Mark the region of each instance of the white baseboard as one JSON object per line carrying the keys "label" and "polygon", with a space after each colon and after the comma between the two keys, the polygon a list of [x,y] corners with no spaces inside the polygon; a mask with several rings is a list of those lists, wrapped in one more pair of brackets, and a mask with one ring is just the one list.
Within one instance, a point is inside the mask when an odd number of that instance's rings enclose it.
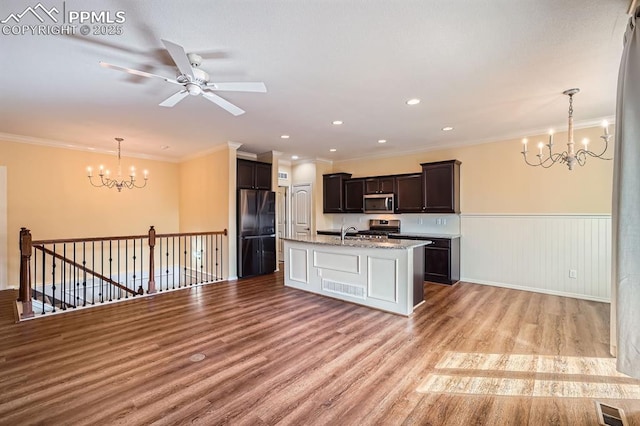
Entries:
{"label": "white baseboard", "polygon": [[486,285],[505,288],[532,292],[551,295],[567,297],[573,298],[608,303],[612,302],[609,299],[605,298],[591,296],[582,294],[568,293],[560,291],[546,289],[542,289],[497,282],[482,280],[466,277],[461,277],[460,281],[471,283],[473,284]]}

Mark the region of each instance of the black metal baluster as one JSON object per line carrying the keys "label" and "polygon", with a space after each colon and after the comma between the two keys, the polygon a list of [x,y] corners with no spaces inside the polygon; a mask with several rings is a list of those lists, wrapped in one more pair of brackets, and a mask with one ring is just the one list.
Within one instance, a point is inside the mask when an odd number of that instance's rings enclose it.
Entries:
{"label": "black metal baluster", "polygon": [[192,266],[191,270],[192,278],[192,282],[195,278],[195,283],[198,284],[198,256],[197,258],[198,252],[198,236],[194,236],[195,242],[195,251],[193,245],[191,245],[192,252],[190,258],[192,262],[195,262],[195,270]]}
{"label": "black metal baluster", "polygon": [[[112,240],[109,240],[109,277],[113,282],[112,265],[113,267],[112,250]],[[109,301],[113,301],[113,286],[110,282],[109,285]]]}
{"label": "black metal baluster", "polygon": [[205,265],[206,281],[209,282],[211,281],[210,277],[209,268],[209,252],[210,254],[209,245],[209,234],[205,235],[204,251],[205,257]]}
{"label": "black metal baluster", "polygon": [[[69,296],[67,293],[69,290],[66,282],[70,279],[67,276],[67,264],[70,268],[69,262],[65,261],[64,265],[62,268],[62,292],[61,292],[64,296],[64,303],[63,308],[66,312],[68,304],[69,305],[71,304],[67,302],[69,300]],[[62,255],[66,260],[67,256],[67,242],[62,247]]]}
{"label": "black metal baluster", "polygon": [[[55,278],[56,264],[56,256],[55,258],[56,250],[56,246],[57,245],[53,244],[52,251],[53,251],[52,262],[52,286],[55,287],[56,282]],[[61,294],[61,300],[64,301],[64,294]],[[64,305],[64,303],[61,304],[61,310]]]}
{"label": "black metal baluster", "polygon": [[[96,287],[95,282],[95,277],[93,277],[92,280],[91,290],[92,300],[92,305],[95,305],[95,291]],[[96,271],[95,264],[95,241],[92,241],[92,271]]]}
{"label": "black metal baluster", "polygon": [[172,286],[174,290],[175,288],[175,274],[176,270],[175,265],[175,237],[176,236],[172,237]]}
{"label": "black metal baluster", "polygon": [[[140,285],[138,290],[139,294],[143,294],[144,292],[143,287],[144,273],[143,275],[144,267],[144,254],[143,250],[144,250],[143,238],[141,238],[140,241],[140,274]],[[148,279],[152,279],[152,271],[149,271],[149,275]],[[147,286],[148,288],[148,283]]]}
{"label": "black metal baluster", "polygon": [[74,308],[77,308],[79,299],[79,277],[78,272],[79,274],[78,268],[74,265],[77,265],[76,258],[76,243],[73,243],[73,249],[74,277]]}
{"label": "black metal baluster", "polygon": [[187,253],[187,236],[185,236],[184,239],[185,239],[184,244],[184,278],[185,286],[187,286],[187,280],[188,282],[187,275],[187,266],[188,262]]}
{"label": "black metal baluster", "polygon": [[87,284],[86,281],[87,277],[86,268],[86,242],[82,243],[83,256],[82,254],[83,262],[82,260],[83,272],[83,302],[82,307],[86,306],[87,295],[86,288]]}
{"label": "black metal baluster", "polygon": [[202,236],[199,236],[200,248],[200,282],[201,284],[205,282],[204,279],[204,255],[203,242],[204,236],[200,235]]}
{"label": "black metal baluster", "polygon": [[[29,264],[30,270],[33,270],[33,291],[31,288],[30,290],[32,297],[36,300],[38,300],[37,295],[37,276],[38,278],[37,269],[37,265],[38,263],[36,254],[38,250],[34,250],[34,254],[30,260],[29,258]],[[43,280],[42,282],[42,294],[41,298],[42,300],[42,314],[45,314],[44,298],[45,294],[45,285]],[[33,264],[33,268],[31,268],[31,264]]]}
{"label": "black metal baluster", "polygon": [[220,239],[222,238],[217,235],[216,236],[216,249],[215,247],[216,255],[216,280],[220,279],[219,267],[218,258],[219,256],[220,260],[220,265],[222,262],[222,254],[219,250],[219,246],[218,241],[219,237]]}
{"label": "black metal baluster", "polygon": [[[42,250],[42,273],[43,289],[44,290],[45,285],[44,285],[46,281],[46,254],[44,250]],[[53,283],[52,286],[52,305],[53,307],[52,312],[55,312],[55,289],[56,291],[55,283]],[[42,301],[44,305],[44,296]],[[43,295],[46,293],[43,291]]]}
{"label": "black metal baluster", "polygon": [[[121,270],[120,252],[121,240],[117,240],[117,282],[121,284],[122,284],[122,282],[120,278]],[[117,299],[119,300],[121,297],[122,292],[120,288],[117,288]]]}
{"label": "black metal baluster", "polygon": [[180,262],[181,254],[181,237],[179,236],[177,237],[178,243],[178,252],[173,254],[175,255],[173,256],[177,256],[178,260],[177,261],[177,266],[174,259],[174,272],[177,276],[178,284],[178,288],[182,287],[181,286],[180,278],[181,270],[181,260]]}
{"label": "black metal baluster", "polygon": [[[135,289],[136,275],[136,241],[137,240],[133,239],[133,270],[132,281],[133,279],[132,285],[132,289]],[[128,268],[127,266],[127,270],[128,272]],[[128,243],[127,246],[128,248]]]}
{"label": "black metal baluster", "polygon": [[[64,295],[66,295],[67,289],[67,275],[66,270],[67,272],[66,265],[69,263],[65,261],[65,262],[62,267],[62,281],[61,279],[62,292],[60,292]],[[67,243],[63,243],[63,256],[66,260],[67,259],[66,248]],[[64,297],[64,299],[62,307],[63,310],[66,310],[68,297]]]}
{"label": "black metal baluster", "polygon": [[163,255],[162,244],[162,238],[159,238],[159,250],[158,254],[159,262],[159,283],[160,283],[159,287],[159,291],[162,291],[162,281],[163,275],[162,270],[163,272],[162,265],[162,259]]}
{"label": "black metal baluster", "polygon": [[[104,240],[102,240],[101,243],[101,275],[104,276]],[[100,303],[104,303],[104,282],[102,278],[100,278],[100,291],[99,295],[100,299]]]}

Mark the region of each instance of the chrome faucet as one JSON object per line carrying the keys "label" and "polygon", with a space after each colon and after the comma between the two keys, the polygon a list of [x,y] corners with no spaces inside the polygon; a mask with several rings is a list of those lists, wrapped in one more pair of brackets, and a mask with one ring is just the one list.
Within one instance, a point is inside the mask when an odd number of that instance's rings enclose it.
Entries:
{"label": "chrome faucet", "polygon": [[357,232],[358,230],[356,227],[352,226],[349,227],[345,229],[344,226],[345,225],[341,225],[341,230],[340,234],[341,238],[341,241],[344,241],[344,239],[347,233],[351,230],[353,230]]}

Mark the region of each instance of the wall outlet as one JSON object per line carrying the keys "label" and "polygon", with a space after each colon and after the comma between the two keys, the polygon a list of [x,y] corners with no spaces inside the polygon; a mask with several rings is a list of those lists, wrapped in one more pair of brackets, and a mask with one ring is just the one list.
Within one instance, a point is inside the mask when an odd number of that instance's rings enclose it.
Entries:
{"label": "wall outlet", "polygon": [[423,222],[422,218],[418,218],[418,225],[422,225],[423,223]]}
{"label": "wall outlet", "polygon": [[441,221],[442,221],[442,225],[446,225],[447,220],[445,219],[447,218],[442,218]]}
{"label": "wall outlet", "polygon": [[576,279],[577,279],[577,270],[572,269],[570,270],[569,271],[569,278]]}
{"label": "wall outlet", "polygon": [[436,225],[441,225],[441,220],[442,219],[438,218],[436,220]]}

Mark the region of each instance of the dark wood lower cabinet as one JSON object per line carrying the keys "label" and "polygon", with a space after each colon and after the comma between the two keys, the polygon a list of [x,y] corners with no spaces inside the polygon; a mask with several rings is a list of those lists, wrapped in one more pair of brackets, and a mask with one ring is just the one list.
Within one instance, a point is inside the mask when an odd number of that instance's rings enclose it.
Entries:
{"label": "dark wood lower cabinet", "polygon": [[447,284],[453,284],[460,280],[460,238],[445,239],[443,238],[432,238],[433,243],[425,247],[425,262],[424,277],[425,281],[429,281]]}
{"label": "dark wood lower cabinet", "polygon": [[442,238],[434,238],[426,236],[416,236],[397,234],[392,234],[388,238],[399,239],[424,240],[432,241],[432,244],[424,246],[424,281],[435,282],[445,284],[454,284],[460,280],[460,237]]}

